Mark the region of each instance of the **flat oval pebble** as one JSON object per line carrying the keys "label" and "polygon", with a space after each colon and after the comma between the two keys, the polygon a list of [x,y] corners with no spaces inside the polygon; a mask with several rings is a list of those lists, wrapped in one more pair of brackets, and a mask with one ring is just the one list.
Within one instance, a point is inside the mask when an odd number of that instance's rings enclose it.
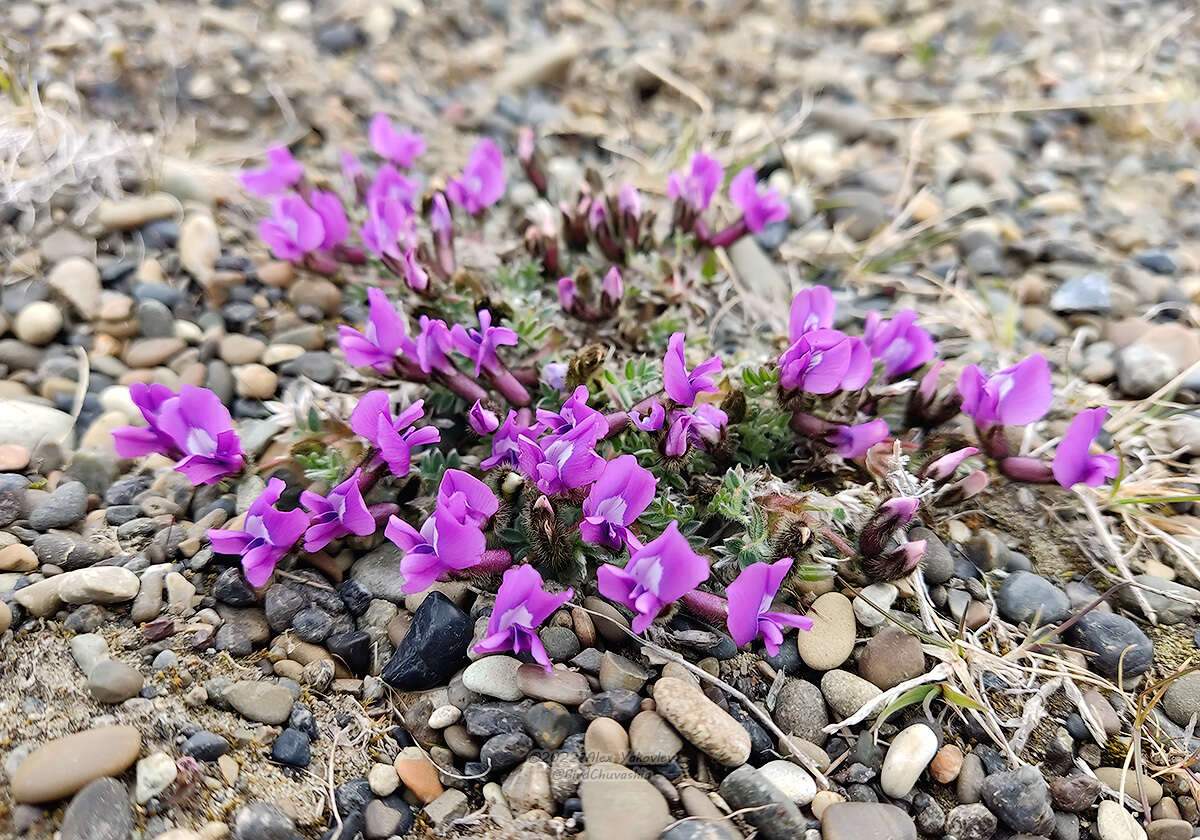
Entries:
{"label": "flat oval pebble", "polygon": [[465,687],[475,693],[507,701],[518,701],[525,695],[519,686],[517,673],[522,663],[513,657],[502,655],[491,655],[474,661],[462,672],[462,680]]}
{"label": "flat oval pebble", "polygon": [[688,741],[711,757],[727,767],[737,767],[749,760],[751,741],[748,732],[730,715],[702,694],[696,686],[675,678],[661,678],[654,685],[654,697],[657,711]]}
{"label": "flat oval pebble", "polygon": [[93,780],[106,776],[119,776],[136,760],[141,746],[141,735],[135,727],[122,725],[96,728],[51,741],[35,749],[20,765],[12,776],[11,793],[15,801],[34,804],[52,802],[75,793]]}
{"label": "flat oval pebble", "polygon": [[140,586],[140,580],[136,574],[120,566],[99,566],[69,572],[60,576],[57,592],[59,598],[67,603],[82,604],[98,603],[113,604],[132,600],[138,593]]}
{"label": "flat oval pebble", "polygon": [[799,806],[807,805],[812,801],[817,791],[815,782],[811,776],[797,765],[785,760],[773,760],[758,768],[758,772],[766,779],[777,787],[782,793]]}
{"label": "flat oval pebble", "polygon": [[547,674],[542,666],[533,664],[522,664],[517,670],[517,684],[522,695],[536,699],[559,702],[567,706],[576,706],[591,696],[591,689],[586,677],[577,672],[567,670],[558,665],[552,673]]}
{"label": "flat oval pebble", "polygon": [[1096,829],[1100,840],[1147,840],[1147,834],[1135,817],[1114,801],[1104,800],[1098,805],[1096,821]]}
{"label": "flat oval pebble", "polygon": [[886,755],[880,774],[880,788],[888,795],[894,798],[904,797],[911,791],[917,780],[933,758],[938,748],[938,736],[924,723],[917,723],[906,728],[894,737]]}
{"label": "flat oval pebble", "polygon": [[855,615],[851,601],[844,595],[838,592],[831,592],[820,595],[805,614],[815,622],[811,630],[797,632],[797,648],[802,659],[807,666],[815,670],[826,671],[836,668],[848,659],[853,650],[856,632]]}
{"label": "flat oval pebble", "polygon": [[821,690],[827,703],[842,719],[848,718],[858,712],[864,705],[882,694],[882,690],[867,680],[851,672],[838,669],[826,671],[821,680]]}
{"label": "flat oval pebble", "polygon": [[876,583],[863,588],[853,601],[853,610],[858,623],[865,627],[874,627],[880,625],[886,620],[884,614],[880,610],[889,610],[898,596],[898,589],[890,583]]}
{"label": "flat oval pebble", "polygon": [[917,831],[912,818],[899,808],[889,804],[860,802],[842,802],[829,805],[821,815],[821,840],[884,840],[917,840]]}
{"label": "flat oval pebble", "polygon": [[666,801],[653,785],[633,771],[618,764],[602,762],[586,769],[579,787],[579,791],[589,840],[656,840],[661,832],[672,822]]}

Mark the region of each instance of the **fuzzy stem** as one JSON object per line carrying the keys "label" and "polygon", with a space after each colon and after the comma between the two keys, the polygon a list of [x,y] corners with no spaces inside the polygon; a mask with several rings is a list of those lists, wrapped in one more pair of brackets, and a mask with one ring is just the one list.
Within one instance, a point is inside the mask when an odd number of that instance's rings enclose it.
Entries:
{"label": "fuzzy stem", "polygon": [[708,244],[712,247],[727,247],[750,232],[744,218],[741,219],[709,237]]}
{"label": "fuzzy stem", "polygon": [[486,400],[488,396],[487,391],[480,386],[476,381],[455,369],[451,371],[436,371],[437,380],[469,403],[473,403],[478,400]]}
{"label": "fuzzy stem", "polygon": [[479,563],[467,569],[451,573],[451,578],[462,579],[468,579],[501,574],[514,564],[511,554],[507,549],[489,549],[484,551],[482,559]]}
{"label": "fuzzy stem", "polygon": [[512,404],[516,406],[526,406],[531,402],[531,398],[525,386],[504,366],[501,364],[487,371],[489,378],[498,391]]}
{"label": "fuzzy stem", "polygon": [[726,599],[715,594],[699,590],[692,590],[682,596],[681,601],[692,613],[713,624],[724,624],[728,616],[728,603]]}
{"label": "fuzzy stem", "polygon": [[1034,483],[1049,483],[1054,481],[1053,473],[1049,464],[1037,458],[1025,457],[1007,457],[1000,460],[999,465],[1002,472],[1009,477],[1017,480]]}

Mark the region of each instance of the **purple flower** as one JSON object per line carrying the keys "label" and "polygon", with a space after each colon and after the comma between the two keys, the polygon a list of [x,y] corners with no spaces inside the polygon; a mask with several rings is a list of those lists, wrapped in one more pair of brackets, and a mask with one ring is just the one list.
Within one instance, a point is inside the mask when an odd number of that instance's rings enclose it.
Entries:
{"label": "purple flower", "polygon": [[287,147],[279,145],[268,148],[266,154],[269,166],[260,170],[249,170],[241,173],[241,181],[247,191],[259,197],[271,197],[287,191],[303,178],[303,167],[295,160]]}
{"label": "purple flower", "polygon": [[476,378],[483,370],[492,371],[501,370],[503,366],[495,351],[500,346],[518,344],[517,334],[509,328],[492,326],[492,317],[489,310],[481,309],[477,314],[480,325],[479,329],[467,328],[457,324],[452,328],[451,333],[455,349],[474,363]]}
{"label": "purple flower", "polygon": [[836,305],[831,292],[827,287],[818,285],[798,292],[793,299],[790,310],[789,321],[789,337],[793,343],[803,335],[814,330],[828,329],[832,327]]}
{"label": "purple flower", "polygon": [[626,606],[638,613],[631,624],[635,634],[644,632],[666,605],[676,601],[708,578],[710,571],[708,562],[694,552],[686,539],[679,531],[677,522],[672,521],[659,537],[635,551],[623,569],[611,564],[601,565],[597,571],[598,589],[603,596]]}
{"label": "purple flower", "polygon": [[304,537],[304,551],[311,553],[321,550],[332,541],[348,534],[367,536],[375,532],[376,520],[364,502],[359,483],[361,471],[360,467],[347,479],[335,487],[325,496],[306,490],[301,493],[300,502],[310,513],[310,523]]}
{"label": "purple flower", "polygon": [[480,463],[482,469],[487,470],[501,464],[512,467],[518,465],[521,439],[536,439],[542,430],[539,422],[528,426],[517,423],[517,412],[510,409],[504,421],[496,431],[492,441],[492,455]]}
{"label": "purple flower", "polygon": [[723,178],[723,168],[716,159],[702,153],[697,153],[692,157],[688,173],[673,172],[669,174],[667,189],[669,197],[684,204],[697,214],[703,212],[709,205]]}
{"label": "purple flower", "polygon": [[494,411],[484,408],[481,402],[477,400],[468,411],[468,423],[472,430],[481,436],[492,433],[499,427],[500,423],[498,416]]}
{"label": "purple flower", "polygon": [[569,276],[564,276],[558,280],[557,287],[557,292],[558,300],[563,309],[569,312],[577,301],[578,295],[578,289],[577,284],[574,278]]}
{"label": "purple flower", "polygon": [[557,362],[551,362],[542,367],[542,380],[546,385],[555,390],[562,391],[565,387],[565,381],[568,368],[567,363]]}
{"label": "purple flower", "polygon": [[503,196],[506,186],[503,156],[498,146],[491,139],[483,138],[476,144],[460,177],[447,182],[446,194],[450,201],[463,208],[472,215],[476,215],[499,200]]}
{"label": "purple flower", "polygon": [[296,262],[322,245],[325,235],[322,217],[297,195],[289,195],[275,200],[271,217],[261,220],[259,226],[259,236],[268,246],[276,258]]}
{"label": "purple flower", "polygon": [[414,208],[414,199],[419,189],[419,184],[416,180],[405,177],[393,166],[386,164],[379,168],[375,178],[368,188],[366,198],[368,205],[381,201],[397,204],[411,216]]}
{"label": "purple flower", "polygon": [[360,160],[352,153],[347,150],[342,150],[341,155],[341,166],[343,175],[347,182],[353,185],[357,184],[359,178],[365,176],[365,170]]}
{"label": "purple flower", "polygon": [[177,396],[167,386],[134,384],[130,389],[131,397],[149,424],[149,428],[125,427],[114,430],[114,447],[121,457],[138,457],[155,451],[180,459],[174,467],[194,484],[212,484],[241,470],[244,464],[244,456],[227,407],[208,389],[183,384]]}
{"label": "purple flower", "polygon": [[711,404],[701,404],[691,412],[679,410],[672,413],[664,445],[664,453],[671,457],[682,457],[686,452],[689,444],[701,446],[708,444],[715,444],[720,438],[721,431],[728,422],[727,414]]}
{"label": "purple flower", "polygon": [[241,530],[209,529],[207,533],[214,551],[221,554],[241,554],[245,578],[253,587],[261,587],[268,581],[276,565],[304,533],[309,525],[309,516],[303,510],[280,511],[274,507],[285,488],[284,480],[271,478],[262,494],[250,505]]}
{"label": "purple flower", "polygon": [[564,402],[560,410],[556,412],[546,409],[538,409],[536,413],[537,419],[542,429],[554,435],[562,434],[586,422],[594,422],[594,418],[603,416],[600,412],[586,405],[589,395],[587,387],[580,384]]}
{"label": "purple flower", "polygon": [[838,330],[820,328],[802,334],[780,358],[780,382],[788,390],[796,389],[813,394],[828,394],[840,390],[859,390],[870,380],[872,369],[870,351],[861,340],[847,336]]}
{"label": "purple flower", "polygon": [[147,427],[126,426],[115,429],[113,433],[115,451],[121,458],[136,458],[152,453],[171,454],[179,452],[175,442],[160,426],[160,417],[167,402],[178,397],[167,385],[135,383],[129,387],[130,397],[148,423]]}
{"label": "purple flower", "polygon": [[382,289],[370,286],[367,290],[368,304],[368,317],[362,333],[346,325],[338,326],[339,342],[348,362],[356,367],[370,367],[382,374],[392,374],[397,354],[411,346],[413,341],[408,337],[406,319],[400,314]]}
{"label": "purple flower", "polygon": [[445,505],[439,504],[432,515],[427,518],[420,532],[393,514],[385,529],[385,536],[404,552],[399,566],[403,581],[401,592],[414,595],[427,589],[446,573],[470,568],[481,562],[486,545],[486,539],[480,528],[466,518],[466,500],[460,496]]}
{"label": "purple flower", "polygon": [[888,438],[889,432],[886,421],[880,418],[853,426],[839,425],[826,435],[826,441],[834,446],[837,454],[849,460],[862,456],[873,446]]}
{"label": "purple flower", "polygon": [[370,122],[368,132],[368,139],[375,152],[381,157],[394,163],[401,168],[410,169],[416,157],[424,154],[427,145],[421,136],[411,131],[397,131],[384,113],[376,113]]}
{"label": "purple flower", "polygon": [[634,220],[640,219],[642,212],[642,200],[639,192],[631,183],[625,182],[620,189],[618,199],[618,208],[623,216],[628,216]]}
{"label": "purple flower", "polygon": [[623,295],[623,281],[620,273],[616,266],[612,266],[608,271],[602,281],[602,297],[612,305],[620,301]]}
{"label": "purple flower", "polygon": [[309,197],[311,207],[321,220],[323,235],[322,241],[318,246],[320,250],[330,251],[345,240],[349,233],[349,226],[345,211],[340,198],[332,192],[313,190]]}
{"label": "purple flower", "polygon": [[772,564],[756,563],[744,568],[735,580],[727,586],[728,608],[727,626],[734,641],[740,648],[759,636],[763,638],[764,646],[771,657],[777,655],[783,638],[782,626],[795,627],[802,630],[811,630],[814,623],[812,619],[794,614],[769,611],[772,603],[793,562],[792,558],[784,558]]}
{"label": "purple flower", "polygon": [[562,434],[549,436],[536,441],[524,435],[517,439],[518,452],[517,463],[521,472],[530,478],[541,492],[549,496],[565,494],[570,490],[587,485],[601,477],[606,461],[593,450],[607,431],[607,424],[603,416],[597,412],[595,416]]}
{"label": "purple flower", "polygon": [[455,369],[447,354],[454,347],[451,332],[442,319],[433,319],[423,315],[418,320],[418,333],[413,342],[413,354],[421,370],[425,373],[436,371],[447,373],[455,372]]}
{"label": "purple flower", "polygon": [[436,237],[443,241],[448,240],[452,232],[453,226],[452,217],[444,193],[438,192],[432,197],[430,212],[430,226]]}
{"label": "purple flower", "polygon": [[932,337],[922,328],[915,324],[917,313],[911,309],[901,311],[891,320],[883,321],[875,311],[867,314],[863,340],[869,347],[873,358],[884,361],[885,376],[890,378],[913,370],[923,365],[934,357],[935,347]]}
{"label": "purple flower", "polygon": [[987,378],[978,366],[972,365],[963,370],[958,381],[958,389],[962,399],[962,410],[971,416],[977,426],[983,429],[996,425],[1026,425],[1042,418],[1048,410],[1053,397],[1049,366],[1045,358],[1038,353],[1015,365]]}
{"label": "purple flower", "polygon": [[422,292],[428,288],[428,275],[416,261],[416,249],[411,247],[405,252],[402,262],[406,284],[415,291]]}
{"label": "purple flower", "polygon": [[628,539],[635,547],[641,547],[628,532],[628,528],[653,500],[656,489],[656,479],[650,471],[640,466],[633,455],[626,454],[608,461],[601,476],[593,485],[582,507],[583,518],[580,524],[581,537],[585,542],[596,543],[615,549],[621,547]]}
{"label": "purple flower", "polygon": [[554,668],[536,629],[574,595],[572,588],[557,594],[546,593],[541,575],[530,565],[524,564],[507,569],[497,592],[486,635],[473,649],[476,653],[483,654],[511,651],[518,654],[529,653],[550,674]]}
{"label": "purple flower", "polygon": [[591,206],[588,213],[588,222],[590,227],[595,230],[603,226],[608,217],[607,209],[605,205],[602,201],[597,200],[592,202]]}
{"label": "purple flower", "polygon": [[1073,418],[1066,433],[1056,450],[1052,465],[1053,476],[1061,486],[1068,489],[1080,482],[1089,486],[1098,486],[1117,475],[1119,468],[1119,460],[1111,454],[1090,455],[1090,447],[1101,430],[1108,413],[1107,407],[1099,407],[1082,411]]}
{"label": "purple flower", "polygon": [[644,418],[632,411],[629,412],[629,417],[634,426],[646,432],[652,432],[660,430],[664,423],[666,415],[665,408],[658,402],[652,402],[649,407],[649,412]]}
{"label": "purple flower", "polygon": [[701,393],[716,393],[718,389],[713,380],[712,374],[719,373],[723,367],[720,359],[714,356],[701,363],[689,373],[687,369],[684,353],[685,333],[677,332],[670,337],[666,354],[663,363],[663,383],[668,396],[677,403],[683,406],[690,406],[694,404],[697,396]]}
{"label": "purple flower", "polygon": [[398,477],[406,476],[410,472],[412,449],[418,446],[434,443],[440,440],[439,430],[431,426],[409,428],[415,421],[423,416],[423,400],[417,400],[394,417],[391,413],[388,394],[382,390],[374,390],[362,397],[352,413],[350,423],[353,431],[375,446],[393,474]]}
{"label": "purple flower", "polygon": [[485,483],[464,471],[456,469],[447,469],[444,473],[438,490],[437,503],[439,507],[459,509],[459,502],[463,511],[462,520],[482,529],[498,509],[498,501],[493,491]]}
{"label": "purple flower", "polygon": [[789,214],[788,207],[774,188],[769,188],[760,193],[754,169],[746,166],[731,181],[729,192],[730,200],[741,209],[747,228],[754,233],[761,233],[767,224],[786,220]]}
{"label": "purple flower", "polygon": [[360,232],[363,243],[370,251],[380,257],[390,257],[398,260],[403,258],[404,250],[416,243],[415,222],[411,213],[398,201],[385,197],[377,197],[367,201],[368,213]]}

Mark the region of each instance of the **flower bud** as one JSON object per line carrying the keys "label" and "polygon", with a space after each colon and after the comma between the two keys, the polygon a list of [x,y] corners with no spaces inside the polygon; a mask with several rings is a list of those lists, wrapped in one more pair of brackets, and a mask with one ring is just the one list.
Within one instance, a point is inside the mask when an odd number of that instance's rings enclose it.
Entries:
{"label": "flower bud", "polygon": [[866,576],[874,582],[881,582],[899,579],[912,573],[917,567],[926,549],[926,540],[907,541],[896,550],[880,556],[862,558],[860,564]]}
{"label": "flower bud", "polygon": [[896,497],[882,504],[861,531],[859,541],[860,552],[865,557],[878,557],[886,551],[896,534],[912,520],[920,505],[920,500],[912,497]]}
{"label": "flower bud", "polygon": [[919,477],[939,482],[944,481],[952,477],[959,466],[968,458],[978,453],[978,449],[974,447],[965,447],[946,454],[926,464],[919,473]]}

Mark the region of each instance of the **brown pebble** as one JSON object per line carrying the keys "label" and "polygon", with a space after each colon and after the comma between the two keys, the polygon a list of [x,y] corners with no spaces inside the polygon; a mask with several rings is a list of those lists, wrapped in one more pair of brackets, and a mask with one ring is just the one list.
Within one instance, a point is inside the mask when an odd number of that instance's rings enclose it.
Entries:
{"label": "brown pebble", "polygon": [[943,784],[947,784],[957,779],[964,759],[964,754],[958,746],[953,744],[946,744],[936,753],[929,766],[930,772],[934,779]]}
{"label": "brown pebble", "polygon": [[571,615],[574,631],[582,647],[590,647],[595,644],[596,634],[595,626],[589,614],[577,607],[572,607]]}
{"label": "brown pebble", "polygon": [[418,747],[405,747],[395,759],[394,767],[402,782],[424,804],[430,803],[443,793],[443,787],[439,779],[437,768]]}
{"label": "brown pebble", "polygon": [[11,780],[11,795],[18,802],[37,804],[51,802],[73,794],[94,780],[106,776],[118,776],[134,763],[140,751],[141,735],[133,726],[106,726],[55,739],[37,748],[18,766]]}

